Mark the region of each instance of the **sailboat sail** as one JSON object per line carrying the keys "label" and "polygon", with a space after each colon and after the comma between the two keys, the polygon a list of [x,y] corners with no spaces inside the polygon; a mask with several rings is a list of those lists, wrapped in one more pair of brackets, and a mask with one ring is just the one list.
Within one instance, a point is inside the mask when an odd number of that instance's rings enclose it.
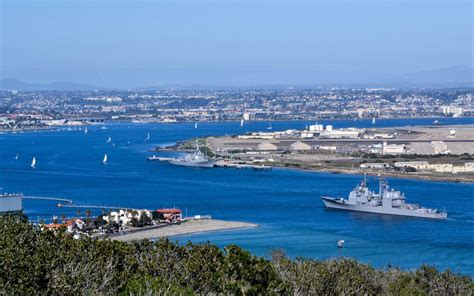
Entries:
{"label": "sailboat sail", "polygon": [[244,123],[244,122],[243,118],[240,122],[240,126],[243,127]]}
{"label": "sailboat sail", "polygon": [[372,124],[375,124],[376,121],[375,116],[372,120]]}
{"label": "sailboat sail", "polygon": [[197,128],[198,127],[198,123],[196,122],[194,126],[194,128]]}
{"label": "sailboat sail", "polygon": [[109,135],[107,142],[108,143],[110,143],[112,140],[110,136]]}
{"label": "sailboat sail", "polygon": [[31,163],[31,167],[34,168],[36,167],[36,159],[34,156]]}
{"label": "sailboat sail", "polygon": [[105,154],[103,160],[103,164],[107,164],[108,158],[107,154]]}

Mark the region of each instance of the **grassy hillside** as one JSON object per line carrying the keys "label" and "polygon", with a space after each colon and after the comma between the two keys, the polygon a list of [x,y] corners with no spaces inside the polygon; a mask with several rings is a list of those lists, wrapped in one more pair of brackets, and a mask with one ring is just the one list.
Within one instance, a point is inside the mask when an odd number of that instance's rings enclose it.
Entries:
{"label": "grassy hillside", "polygon": [[265,295],[454,295],[474,295],[474,284],[471,278],[454,274],[448,271],[440,272],[431,267],[423,266],[412,272],[404,272],[394,268],[379,270],[351,259],[341,259],[324,261],[299,259],[295,261],[287,258],[282,251],[274,251],[270,260],[254,256],[239,247],[231,245],[222,250],[211,244],[194,244],[178,245],[165,240],[155,242],[145,241],[133,243],[125,243],[116,241],[85,239],[76,240],[66,233],[42,232],[24,221],[11,217],[0,217],[0,295],[36,295],[40,294],[57,295],[99,295],[103,294],[138,295],[183,295],[206,294]]}

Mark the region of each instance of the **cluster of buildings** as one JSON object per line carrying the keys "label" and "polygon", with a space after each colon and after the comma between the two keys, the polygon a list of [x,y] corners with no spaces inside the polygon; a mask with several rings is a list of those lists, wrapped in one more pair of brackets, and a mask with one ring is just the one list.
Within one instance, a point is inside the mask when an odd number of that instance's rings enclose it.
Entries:
{"label": "cluster of buildings", "polygon": [[363,169],[384,170],[391,169],[396,169],[415,172],[420,171],[440,173],[450,173],[454,174],[463,173],[474,173],[474,162],[468,162],[461,164],[456,165],[451,163],[430,163],[427,161],[404,161],[402,162],[396,162],[392,164],[383,162],[365,163],[360,164],[360,168]]}
{"label": "cluster of buildings", "polygon": [[99,215],[97,218],[81,218],[63,219],[60,224],[57,217],[53,217],[52,223],[40,223],[40,227],[44,230],[57,230],[63,228],[67,232],[78,238],[81,236],[88,236],[92,234],[114,233],[126,229],[130,230],[143,227],[176,223],[183,221],[182,210],[176,208],[158,209],[154,211],[144,209],[144,210],[119,209],[106,214]]}
{"label": "cluster of buildings", "polygon": [[427,161],[409,161],[405,162],[397,162],[393,165],[398,168],[408,168],[406,167],[412,168],[418,171],[430,171],[440,173],[450,173],[454,174],[461,173],[474,173],[474,162],[467,162],[462,165],[455,165],[451,163],[431,163],[431,164]]}
{"label": "cluster of buildings", "polygon": [[405,89],[335,88],[291,88],[269,89],[218,89],[196,90],[175,88],[171,89],[127,91],[121,90],[72,91],[0,91],[0,117],[17,114],[52,116],[52,119],[74,119],[84,117],[99,117],[114,120],[132,120],[140,122],[222,121],[255,120],[310,120],[343,118],[347,119],[384,117],[388,118],[407,117],[450,116],[474,116],[474,109],[472,97],[472,89]]}

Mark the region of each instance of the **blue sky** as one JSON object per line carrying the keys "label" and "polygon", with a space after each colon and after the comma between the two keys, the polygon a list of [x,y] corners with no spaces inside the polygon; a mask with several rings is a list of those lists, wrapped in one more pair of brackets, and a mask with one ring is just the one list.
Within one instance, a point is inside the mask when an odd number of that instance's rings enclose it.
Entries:
{"label": "blue sky", "polygon": [[[338,78],[346,81],[371,80],[424,70],[460,65],[472,66],[473,46],[473,2],[439,1],[228,1],[178,1],[51,1],[1,0],[1,56],[2,78],[11,77],[37,82],[48,82],[60,80],[110,85],[130,82],[130,85],[179,82],[181,76],[184,83],[226,83],[225,77],[217,82],[215,76],[228,77],[228,83],[256,80],[260,83],[311,82],[313,78],[307,76]],[[157,76],[158,82],[148,76]]]}

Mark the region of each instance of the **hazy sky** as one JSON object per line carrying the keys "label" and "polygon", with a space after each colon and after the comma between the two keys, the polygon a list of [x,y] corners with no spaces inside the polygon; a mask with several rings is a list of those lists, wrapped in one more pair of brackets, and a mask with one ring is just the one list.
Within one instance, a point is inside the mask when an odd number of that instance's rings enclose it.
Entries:
{"label": "hazy sky", "polygon": [[[380,76],[388,77],[415,71],[459,65],[472,66],[473,48],[473,2],[441,1],[294,1],[203,1],[199,0],[179,1],[96,1],[76,0],[51,1],[1,0],[1,66],[3,78],[10,77],[39,82],[58,80],[93,83],[109,85],[129,81],[146,84],[163,82],[171,83],[183,76],[183,83],[216,83],[213,73],[229,74],[229,84],[239,75],[240,79],[248,75],[262,83],[280,83],[286,79],[291,82],[297,79],[311,81],[310,75],[333,77],[339,75],[345,80],[370,79]],[[166,82],[166,77],[157,76],[156,72],[168,73],[172,80]],[[155,81],[148,76],[161,77]],[[267,76],[264,80],[255,73]],[[275,77],[268,73],[279,72]],[[93,80],[90,73],[96,73]]]}

